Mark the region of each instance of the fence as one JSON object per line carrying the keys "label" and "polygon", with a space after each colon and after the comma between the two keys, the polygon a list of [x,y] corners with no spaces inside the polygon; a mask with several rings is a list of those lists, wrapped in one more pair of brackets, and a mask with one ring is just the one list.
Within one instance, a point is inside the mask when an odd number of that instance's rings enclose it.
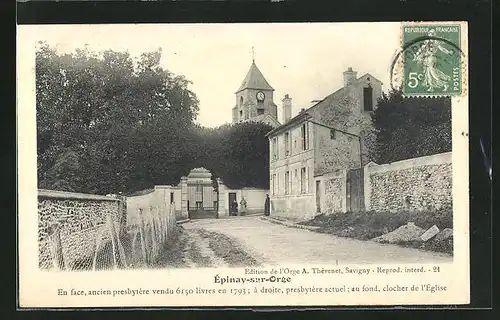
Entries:
{"label": "fence", "polygon": [[127,206],[126,210],[127,214],[126,232],[126,236],[123,242],[127,252],[131,252],[131,262],[133,266],[143,266],[154,265],[156,259],[161,252],[162,245],[174,235],[176,228],[176,219],[175,204],[169,202],[169,196],[164,190],[155,188],[153,192],[144,195],[133,197],[128,197],[126,201]]}
{"label": "fence", "polygon": [[98,270],[108,270],[118,268],[140,268],[154,265],[155,260],[160,253],[162,246],[175,232],[176,223],[174,209],[165,203],[154,197],[139,204],[132,215],[127,208],[127,199],[123,197],[114,197],[44,190],[38,190],[38,219],[39,267],[45,270],[62,270],[71,271]]}

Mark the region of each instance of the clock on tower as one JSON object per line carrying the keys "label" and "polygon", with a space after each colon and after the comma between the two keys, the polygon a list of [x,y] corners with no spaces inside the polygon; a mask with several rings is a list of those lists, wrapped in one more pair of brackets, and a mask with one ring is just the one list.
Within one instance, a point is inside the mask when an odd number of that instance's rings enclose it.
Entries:
{"label": "clock on tower", "polygon": [[264,92],[260,91],[258,91],[256,97],[258,102],[263,102],[265,98],[265,96]]}

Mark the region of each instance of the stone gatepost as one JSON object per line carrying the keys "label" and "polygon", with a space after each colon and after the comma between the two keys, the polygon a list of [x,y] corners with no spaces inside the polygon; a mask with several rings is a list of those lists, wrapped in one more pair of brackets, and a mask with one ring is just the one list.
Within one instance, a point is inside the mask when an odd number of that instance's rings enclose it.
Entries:
{"label": "stone gatepost", "polygon": [[220,178],[217,178],[218,188],[219,192],[218,203],[218,217],[221,218],[225,218],[229,216],[228,212],[225,208],[225,204],[227,195],[226,192],[226,188],[223,182]]}
{"label": "stone gatepost", "polygon": [[179,217],[178,220],[183,220],[188,219],[188,181],[187,177],[181,177],[181,212]]}

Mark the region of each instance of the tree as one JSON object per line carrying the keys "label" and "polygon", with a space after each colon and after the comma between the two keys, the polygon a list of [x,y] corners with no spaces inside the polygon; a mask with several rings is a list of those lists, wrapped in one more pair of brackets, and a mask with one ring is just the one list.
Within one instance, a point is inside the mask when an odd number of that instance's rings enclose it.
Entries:
{"label": "tree", "polygon": [[46,178],[41,183],[41,188],[55,190],[74,192],[81,191],[80,178],[79,174],[80,166],[79,155],[75,151],[68,149],[58,154],[54,165],[50,168],[46,174]]}
{"label": "tree", "polygon": [[233,188],[252,187],[265,188],[269,188],[269,143],[266,135],[273,127],[263,123],[253,123],[241,123],[233,125],[224,125],[218,128],[212,129],[203,129],[203,133],[205,138],[205,145],[204,149],[206,153],[205,157],[200,157],[201,162],[199,166],[203,166],[212,171],[214,178],[221,178],[228,187]]}
{"label": "tree", "polygon": [[194,123],[199,111],[199,102],[196,96],[189,88],[190,81],[181,75],[175,75],[161,66],[161,50],[145,53],[135,60],[126,52],[105,51],[97,53],[83,47],[70,54],[61,54],[46,44],[41,42],[36,55],[37,140],[39,186],[50,189],[101,194],[122,192],[127,193],[149,188],[157,184],[175,184],[194,167],[205,167],[213,172],[213,178],[221,177],[229,187],[268,187],[268,140],[264,135],[273,128],[262,123],[247,123],[235,125],[225,125],[218,128],[204,128]]}
{"label": "tree", "polygon": [[[188,89],[190,82],[182,76],[174,75],[160,66],[161,50],[144,54],[135,62],[127,52],[106,51],[99,53],[91,52],[87,48],[79,49],[70,54],[60,54],[42,42],[37,50],[36,63],[38,154],[38,172],[40,184],[47,185],[52,179],[49,174],[63,152],[68,149],[73,150],[79,165],[78,189],[90,193],[103,193],[132,190],[145,186],[149,187],[158,179],[170,181],[178,175],[177,171],[165,169],[171,164],[181,164],[186,154],[174,141],[187,139],[183,129],[191,127],[199,111],[197,96]],[[61,167],[59,175],[63,175],[65,167]]]}
{"label": "tree", "polygon": [[435,98],[417,97],[405,98],[401,91],[393,90],[380,98],[373,116],[373,123],[376,134],[376,141],[374,151],[374,161],[380,164],[451,151],[451,101],[449,97]]}

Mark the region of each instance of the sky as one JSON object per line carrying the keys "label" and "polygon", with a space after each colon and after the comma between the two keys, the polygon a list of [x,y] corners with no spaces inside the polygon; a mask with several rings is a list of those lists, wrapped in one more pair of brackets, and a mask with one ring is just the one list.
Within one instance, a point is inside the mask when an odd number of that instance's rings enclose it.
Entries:
{"label": "sky", "polygon": [[219,126],[232,120],[232,107],[236,104],[235,92],[243,80],[252,62],[252,46],[257,66],[274,89],[274,101],[278,108],[278,120],[281,120],[281,99],[288,93],[292,99],[292,117],[302,109],[311,106],[311,101],[321,99],[340,88],[344,82],[342,72],[351,67],[361,76],[367,72],[382,81],[384,92],[389,89],[389,69],[393,58],[400,47],[400,22],[372,22],[368,23],[322,23],[180,24],[64,25],[53,25],[37,26],[37,41],[45,41],[62,52],[71,52],[86,45],[93,51],[111,50],[128,52],[136,58],[142,53],[162,49],[162,66],[172,72],[186,76],[193,83],[190,88],[200,100],[200,111],[197,121],[202,125],[209,127]]}

